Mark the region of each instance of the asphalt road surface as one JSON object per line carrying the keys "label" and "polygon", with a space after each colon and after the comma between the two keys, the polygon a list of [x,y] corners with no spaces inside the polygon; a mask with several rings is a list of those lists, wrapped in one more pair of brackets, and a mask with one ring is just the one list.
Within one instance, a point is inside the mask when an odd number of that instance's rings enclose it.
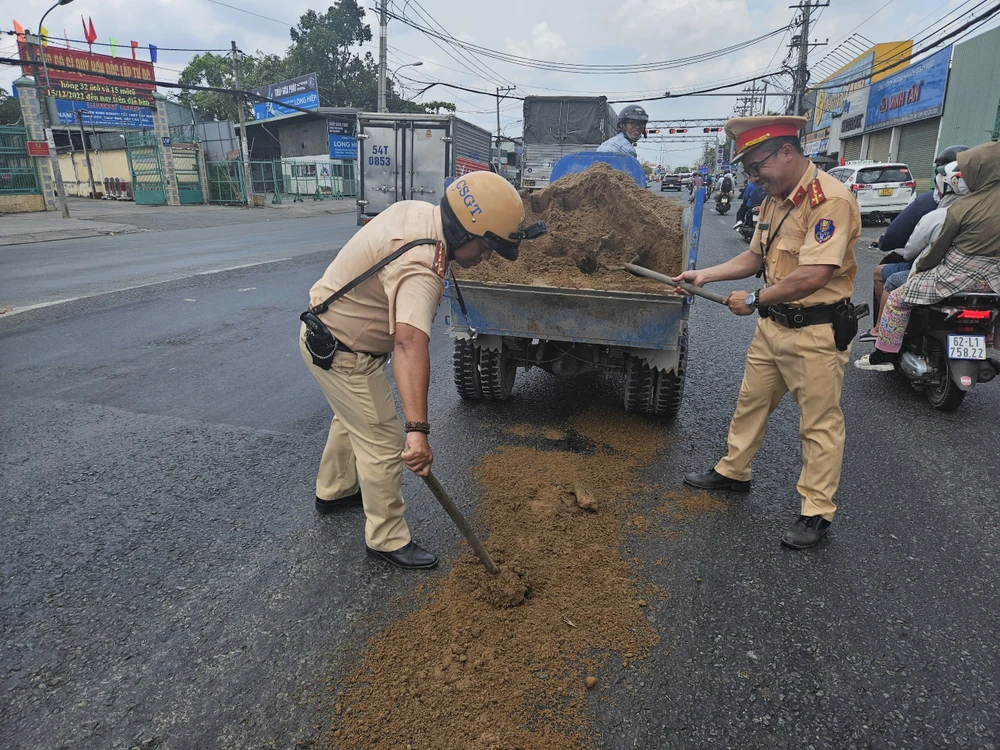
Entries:
{"label": "asphalt road surface", "polygon": [[[331,681],[345,666],[343,652],[407,609],[415,576],[365,558],[360,517],[317,518],[312,507],[314,472],[328,427],[328,408],[296,349],[297,318],[310,287],[348,232],[339,216],[283,222],[280,240],[256,226],[225,228],[214,241],[233,248],[222,266],[293,256],[275,243],[321,245],[328,236],[330,249],[260,266],[198,276],[173,268],[162,253],[136,274],[122,243],[112,264],[95,239],[74,242],[81,263],[64,289],[42,278],[66,257],[52,242],[33,248],[36,277],[24,303],[75,296],[85,287],[107,293],[0,319],[0,488],[2,589],[0,683],[0,748],[290,748],[316,734]],[[592,695],[600,748],[996,748],[1000,743],[998,628],[996,429],[1000,382],[977,388],[954,415],[940,413],[893,375],[849,370],[843,390],[848,436],[839,512],[828,538],[816,550],[794,553],[778,546],[779,533],[798,515],[795,487],[800,459],[796,409],[788,397],[773,415],[749,495],[727,498],[727,511],[696,516],[671,538],[648,534],[631,542],[644,581],[661,586],[668,596],[648,612],[662,640],[649,661],[617,670],[609,691]],[[461,403],[450,379],[450,340],[441,328],[432,340],[431,412],[437,476],[462,505],[474,507],[478,492],[468,470],[502,440],[504,425],[560,422],[590,403],[620,403],[621,387],[595,376],[565,382],[538,371],[519,374],[513,401],[502,405]],[[667,425],[668,447],[642,474],[662,491],[678,490],[683,472],[711,467],[723,448],[754,322],[699,299],[692,312],[690,362],[682,413]],[[460,536],[415,477],[405,477],[415,539],[444,555],[445,562],[459,551]],[[709,205],[704,216],[700,265],[722,261],[747,247]],[[868,229],[860,246],[857,301],[867,301],[875,255],[864,248],[878,230]],[[130,291],[109,291],[162,273],[172,280]],[[0,254],[4,285],[9,257],[25,273],[18,254]],[[141,251],[148,235],[117,237]]]}

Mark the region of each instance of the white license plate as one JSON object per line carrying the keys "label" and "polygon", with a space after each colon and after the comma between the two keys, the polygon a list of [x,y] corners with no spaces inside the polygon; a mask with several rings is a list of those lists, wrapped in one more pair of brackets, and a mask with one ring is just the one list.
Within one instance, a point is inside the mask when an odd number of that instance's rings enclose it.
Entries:
{"label": "white license plate", "polygon": [[985,336],[948,335],[948,359],[975,360],[986,360],[986,355]]}

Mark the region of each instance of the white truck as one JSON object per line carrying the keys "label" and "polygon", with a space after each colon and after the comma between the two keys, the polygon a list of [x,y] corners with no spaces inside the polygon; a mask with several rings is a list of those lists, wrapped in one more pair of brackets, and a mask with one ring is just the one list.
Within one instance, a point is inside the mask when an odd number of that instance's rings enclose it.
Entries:
{"label": "white truck", "polygon": [[357,209],[358,227],[365,224],[393,203],[403,200],[420,200],[437,204],[451,180],[469,172],[490,169],[491,147],[491,133],[454,115],[382,113],[360,112],[358,116],[359,179]]}
{"label": "white truck", "polygon": [[552,168],[562,156],[580,151],[592,151],[617,132],[617,114],[604,97],[556,97],[528,96],[524,101],[523,156],[521,169],[522,187],[532,190],[543,189],[549,185]]}

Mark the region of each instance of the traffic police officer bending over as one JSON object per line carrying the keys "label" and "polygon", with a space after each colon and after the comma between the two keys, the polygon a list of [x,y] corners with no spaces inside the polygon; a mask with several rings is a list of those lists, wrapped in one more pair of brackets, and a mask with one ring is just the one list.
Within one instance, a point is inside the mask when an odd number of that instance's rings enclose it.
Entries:
{"label": "traffic police officer bending over", "polygon": [[[544,224],[522,229],[524,206],[515,188],[498,175],[479,170],[462,176],[448,187],[439,206],[420,201],[395,202],[353,236],[310,290],[310,309],[301,316],[300,351],[334,412],[316,483],[316,508],[324,513],[362,504],[366,515],[365,538],[368,552],[402,568],[431,568],[438,558],[413,542],[404,516],[405,504],[401,491],[403,465],[421,477],[429,473],[433,459],[428,437],[429,339],[433,320],[443,295],[445,275],[451,260],[468,269],[497,253],[510,261],[517,259],[520,240],[544,234]],[[392,352],[395,378],[406,421],[401,425],[384,366]]]}
{"label": "traffic police officer bending over", "polygon": [[602,143],[597,149],[598,152],[613,153],[629,156],[638,160],[635,144],[645,135],[645,128],[649,118],[645,110],[640,105],[628,105],[621,110],[617,124],[618,134]]}
{"label": "traffic police officer bending over", "polygon": [[745,371],[728,437],[728,453],[710,472],[686,474],[684,483],[705,490],[729,489],[745,492],[750,489],[751,464],[762,443],[768,418],[788,391],[799,405],[802,466],[797,486],[801,499],[801,515],[782,535],[783,545],[798,549],[814,546],[828,530],[836,509],[833,499],[840,480],[845,434],[840,398],[849,345],[857,330],[857,312],[850,302],[856,270],[854,247],[860,236],[861,220],[857,202],[842,183],[816,168],[802,153],[798,134],[807,120],[799,117],[743,117],[731,119],[724,130],[736,143],[737,159],[767,194],[749,250],[725,263],[704,269],[687,271],[675,278],[701,286],[709,282],[747,278],[762,270],[764,287],[755,292],[733,291],[726,301],[734,315],[761,314],[746,359]]}

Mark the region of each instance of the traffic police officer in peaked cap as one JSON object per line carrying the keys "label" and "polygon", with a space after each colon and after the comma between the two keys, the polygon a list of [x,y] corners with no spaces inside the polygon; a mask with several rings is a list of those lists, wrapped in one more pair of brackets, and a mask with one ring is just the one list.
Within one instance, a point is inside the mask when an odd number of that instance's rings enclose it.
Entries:
{"label": "traffic police officer in peaked cap", "polygon": [[646,136],[646,124],[649,118],[644,108],[639,105],[628,105],[622,109],[619,114],[617,126],[618,132],[615,136],[605,141],[597,148],[598,152],[614,153],[638,158],[635,146],[639,139]]}
{"label": "traffic police officer in peaked cap", "polygon": [[799,406],[802,465],[797,487],[802,502],[799,518],[782,534],[783,545],[798,549],[814,546],[827,531],[836,510],[833,498],[839,484],[846,431],[840,399],[849,344],[857,330],[856,311],[850,302],[856,270],[854,247],[860,236],[861,220],[856,200],[842,183],[815,167],[803,154],[798,136],[805,117],[742,117],[729,120],[725,128],[749,177],[756,177],[768,196],[760,209],[760,220],[748,250],[725,263],[700,270],[687,271],[675,278],[701,286],[710,282],[763,276],[763,287],[755,291],[732,291],[726,303],[735,315],[761,314],[746,359],[745,371],[728,437],[728,452],[711,471],[687,474],[683,482],[700,489],[749,491],[751,483],[751,465],[763,439],[769,416],[789,391]]}
{"label": "traffic police officer in peaked cap", "polygon": [[[489,258],[494,251],[511,262],[517,258],[520,240],[544,233],[544,224],[523,229],[524,207],[516,189],[501,177],[481,170],[461,176],[447,188],[439,206],[420,201],[401,201],[390,206],[353,236],[310,290],[310,309],[303,314],[299,349],[334,413],[316,482],[316,507],[323,514],[362,504],[366,515],[365,538],[368,552],[402,568],[431,568],[438,558],[412,541],[404,516],[405,504],[401,491],[403,465],[421,477],[429,473],[433,458],[429,443],[428,394],[430,371],[429,344],[432,322],[443,295],[445,275],[451,260],[468,269]],[[406,422],[401,425],[384,367],[392,352],[394,374]]]}

